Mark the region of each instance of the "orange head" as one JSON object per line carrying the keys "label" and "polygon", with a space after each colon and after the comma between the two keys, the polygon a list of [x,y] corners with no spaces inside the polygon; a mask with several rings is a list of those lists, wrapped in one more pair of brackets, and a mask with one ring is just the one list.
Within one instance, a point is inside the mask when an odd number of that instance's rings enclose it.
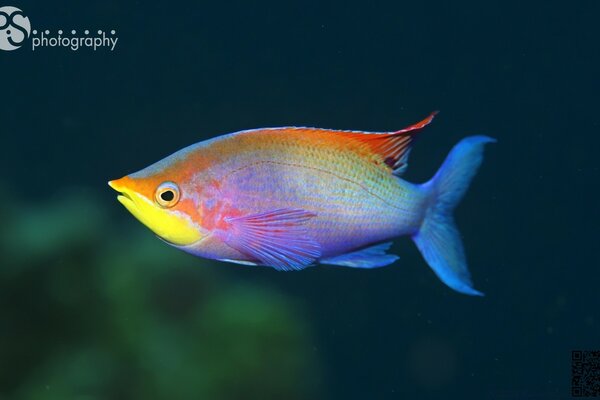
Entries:
{"label": "orange head", "polygon": [[197,242],[206,236],[206,232],[201,228],[195,194],[192,186],[187,182],[190,177],[183,170],[182,154],[177,153],[143,170],[116,180],[107,183],[119,193],[117,199],[135,217],[160,237],[170,243],[181,246],[189,245]]}

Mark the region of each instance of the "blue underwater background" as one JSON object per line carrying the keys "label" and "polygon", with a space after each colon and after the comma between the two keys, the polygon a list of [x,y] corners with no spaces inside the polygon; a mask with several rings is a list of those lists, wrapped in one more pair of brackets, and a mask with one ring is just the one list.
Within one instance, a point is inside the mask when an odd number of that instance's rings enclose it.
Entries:
{"label": "blue underwater background", "polygon": [[[93,0],[85,2],[15,2],[37,30],[116,30],[116,49],[31,48],[31,37],[17,51],[0,51],[0,195],[0,399],[298,399],[571,399],[571,351],[600,349],[600,281],[598,193],[600,54],[597,1],[548,2],[360,2],[354,1],[182,2]],[[187,145],[225,133],[256,127],[293,125],[379,131],[396,130],[420,120],[435,109],[441,112],[415,143],[406,180],[422,183],[433,175],[452,146],[466,135],[486,134],[499,140],[487,148],[483,165],[456,214],[476,288],[487,294],[482,299],[453,292],[436,278],[408,238],[396,239],[393,250],[402,257],[394,265],[372,271],[321,266],[297,273],[280,273],[268,268],[252,268],[194,258],[164,244],[123,209],[105,182],[135,171]]]}

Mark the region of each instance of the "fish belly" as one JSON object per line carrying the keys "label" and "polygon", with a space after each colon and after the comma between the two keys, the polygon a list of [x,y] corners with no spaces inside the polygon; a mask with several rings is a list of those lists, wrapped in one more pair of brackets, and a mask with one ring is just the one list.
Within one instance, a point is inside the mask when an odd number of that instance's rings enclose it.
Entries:
{"label": "fish belly", "polygon": [[420,187],[401,180],[388,172],[373,168],[369,165],[361,165],[361,160],[350,160],[346,159],[329,161],[319,157],[291,157],[257,159],[255,155],[246,163],[238,159],[235,168],[227,168],[228,172],[222,176],[222,193],[238,210],[247,215],[283,208],[303,209],[317,215],[307,223],[308,234],[320,244],[323,257],[333,256],[401,235],[415,232],[423,216],[425,196]]}

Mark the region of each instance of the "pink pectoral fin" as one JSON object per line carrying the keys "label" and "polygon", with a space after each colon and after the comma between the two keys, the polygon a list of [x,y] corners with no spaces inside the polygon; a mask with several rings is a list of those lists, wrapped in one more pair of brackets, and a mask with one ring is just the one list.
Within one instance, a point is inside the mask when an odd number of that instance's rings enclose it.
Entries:
{"label": "pink pectoral fin", "polygon": [[316,216],[315,214],[301,209],[284,208],[258,214],[229,218],[225,218],[225,222],[230,225],[227,237],[225,241],[228,245],[268,266],[285,271],[302,269],[314,263],[321,255],[320,245],[308,235],[305,225],[307,221]]}

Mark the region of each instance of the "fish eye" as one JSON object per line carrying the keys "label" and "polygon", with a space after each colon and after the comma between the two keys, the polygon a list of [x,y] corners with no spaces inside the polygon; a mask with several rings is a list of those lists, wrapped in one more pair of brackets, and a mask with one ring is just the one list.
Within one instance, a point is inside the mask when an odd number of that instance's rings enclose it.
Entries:
{"label": "fish eye", "polygon": [[155,200],[161,207],[166,208],[170,208],[174,206],[178,203],[180,196],[179,188],[175,183],[171,182],[163,182],[157,189],[155,195]]}

